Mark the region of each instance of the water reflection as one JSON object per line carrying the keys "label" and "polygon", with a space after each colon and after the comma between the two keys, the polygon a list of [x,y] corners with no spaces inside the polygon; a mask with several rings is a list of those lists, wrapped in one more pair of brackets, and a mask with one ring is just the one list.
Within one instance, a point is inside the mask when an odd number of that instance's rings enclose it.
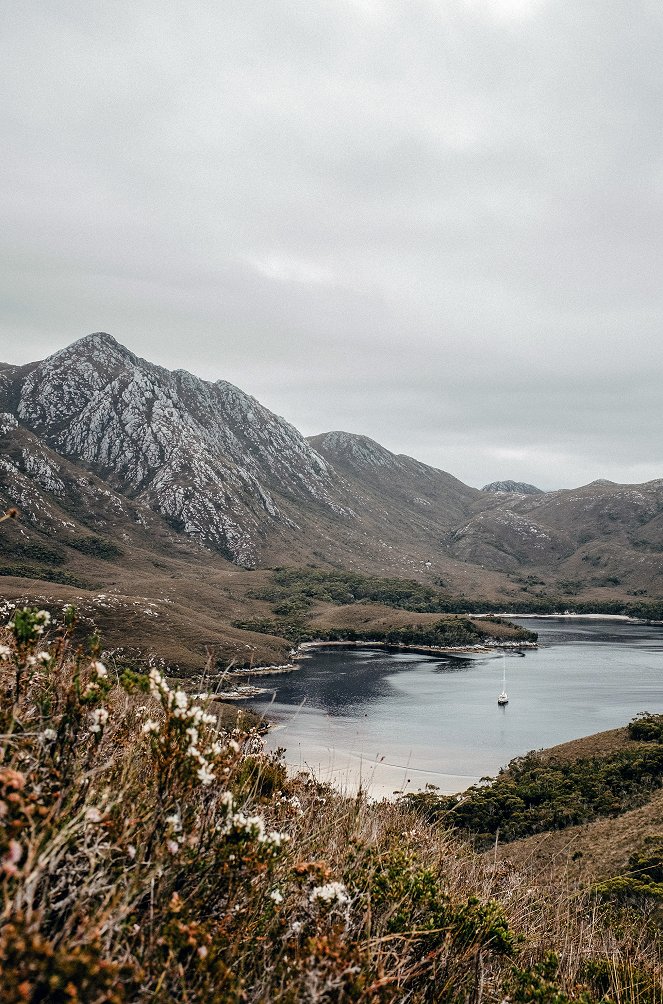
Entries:
{"label": "water reflection", "polygon": [[422,665],[427,665],[436,673],[462,673],[472,669],[473,663],[470,659],[432,657],[410,653],[336,647],[316,650],[302,661],[299,671],[267,678],[256,678],[254,682],[268,688],[274,682],[274,688],[251,703],[257,706],[271,704],[298,706],[305,705],[319,709],[329,715],[365,714],[373,705],[387,701],[398,696],[400,690],[392,684],[392,678],[415,670]]}

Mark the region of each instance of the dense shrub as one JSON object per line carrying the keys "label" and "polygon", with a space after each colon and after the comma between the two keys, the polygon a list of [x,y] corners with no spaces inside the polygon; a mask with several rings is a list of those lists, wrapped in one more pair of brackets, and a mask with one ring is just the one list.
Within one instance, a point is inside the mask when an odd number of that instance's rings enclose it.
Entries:
{"label": "dense shrub", "polygon": [[637,716],[629,723],[628,728],[629,737],[634,740],[663,743],[663,715],[655,715],[647,713],[642,713]]}
{"label": "dense shrub", "polygon": [[93,585],[80,577],[68,572],[48,567],[40,567],[18,563],[12,564],[0,564],[0,576],[12,576],[53,582],[85,589],[92,589]]}
{"label": "dense shrub", "polygon": [[43,543],[37,540],[24,540],[16,536],[9,539],[0,536],[0,556],[4,559],[35,561],[50,565],[61,566],[65,560],[65,554],[62,548]]}
{"label": "dense shrub", "polygon": [[461,796],[441,797],[430,791],[405,796],[408,803],[417,808],[429,819],[437,819],[471,833],[479,846],[488,846],[499,833],[499,840],[508,841],[536,833],[588,822],[598,817],[621,814],[648,799],[663,783],[663,750],[657,746],[650,749],[622,750],[608,756],[593,757],[569,761],[542,757],[534,752],[515,759],[494,779],[470,788]]}
{"label": "dense shrub", "polygon": [[663,836],[646,837],[640,850],[630,856],[628,867],[624,873],[600,883],[594,888],[601,896],[629,903],[641,904],[643,900],[656,900],[659,913],[663,911]]}
{"label": "dense shrub", "polygon": [[122,556],[122,550],[109,540],[96,536],[92,535],[90,536],[71,537],[66,540],[67,545],[87,555],[105,560],[110,560]]}

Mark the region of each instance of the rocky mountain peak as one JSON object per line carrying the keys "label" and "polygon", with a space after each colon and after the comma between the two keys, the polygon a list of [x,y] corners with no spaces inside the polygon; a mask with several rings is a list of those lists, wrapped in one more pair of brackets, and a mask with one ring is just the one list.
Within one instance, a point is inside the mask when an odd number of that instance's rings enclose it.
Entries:
{"label": "rocky mountain peak", "polygon": [[495,494],[511,494],[530,495],[543,494],[543,490],[537,487],[527,483],[510,480],[492,482],[484,486],[481,490],[488,493]]}
{"label": "rocky mountain peak", "polygon": [[353,466],[368,467],[382,467],[399,464],[397,456],[367,436],[339,431],[332,431],[308,438],[308,442],[317,450],[332,457],[337,460],[349,463]]}
{"label": "rocky mountain peak", "polygon": [[256,561],[264,520],[292,526],[277,496],[296,497],[343,515],[332,469],[293,427],[225,380],[212,384],[182,370],[171,372],[137,357],[107,333],[98,332],[85,337],[33,366],[27,374],[19,369],[9,372],[0,388],[0,411],[8,412],[56,452],[76,462],[81,462],[111,482],[114,489],[141,499],[189,535],[218,547],[234,559],[250,565]]}

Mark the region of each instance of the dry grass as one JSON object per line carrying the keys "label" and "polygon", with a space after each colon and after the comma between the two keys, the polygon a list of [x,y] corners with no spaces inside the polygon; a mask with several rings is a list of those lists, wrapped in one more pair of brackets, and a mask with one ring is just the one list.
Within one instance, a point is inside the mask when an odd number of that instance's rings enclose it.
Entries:
{"label": "dry grass", "polygon": [[[321,630],[338,629],[347,629],[359,631],[377,630],[377,632],[414,625],[433,625],[446,615],[439,613],[421,613],[390,607],[381,604],[365,602],[347,605],[318,604],[307,621],[307,625]],[[506,641],[516,637],[518,629],[507,623],[502,623],[493,619],[485,619],[462,615],[481,631],[487,631],[495,638]]]}
{"label": "dry grass", "polygon": [[571,761],[583,758],[606,755],[622,750],[638,748],[641,744],[629,738],[628,728],[623,727],[606,731],[558,745],[541,752],[540,757],[544,759],[552,758],[563,761]]}

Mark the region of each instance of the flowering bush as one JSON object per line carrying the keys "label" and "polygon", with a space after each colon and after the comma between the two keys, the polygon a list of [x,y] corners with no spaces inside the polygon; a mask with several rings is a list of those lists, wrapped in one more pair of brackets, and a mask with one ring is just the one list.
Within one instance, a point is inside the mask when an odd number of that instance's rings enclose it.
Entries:
{"label": "flowering bush", "polygon": [[[516,931],[540,922],[541,906],[512,885],[499,904],[500,879],[492,867],[484,870],[437,827],[428,826],[404,806],[345,799],[303,774],[289,780],[279,757],[263,754],[257,734],[220,729],[214,702],[174,684],[156,669],[144,677],[105,661],[96,638],[85,648],[72,645],[75,612],[68,607],[55,625],[46,610],[17,609],[0,638],[0,995],[4,1004],[48,1002],[251,1002],[498,1001],[511,991],[514,972],[527,974],[539,948],[520,941]],[[563,980],[570,999],[594,1000],[590,984],[575,990],[577,971],[561,970],[545,987]],[[563,938],[568,940],[569,911],[565,911]]]}

